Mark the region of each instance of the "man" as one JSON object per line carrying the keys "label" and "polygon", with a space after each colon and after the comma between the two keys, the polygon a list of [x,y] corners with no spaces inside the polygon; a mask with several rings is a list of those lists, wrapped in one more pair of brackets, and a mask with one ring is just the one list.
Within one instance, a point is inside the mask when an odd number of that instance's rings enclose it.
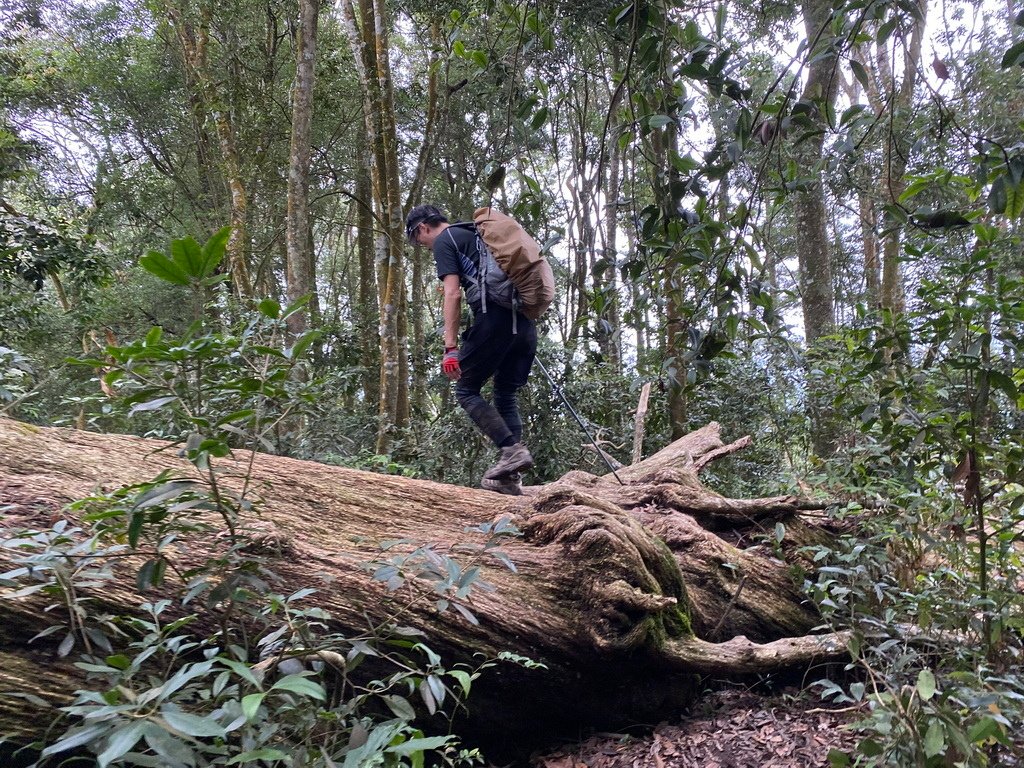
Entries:
{"label": "man", "polygon": [[[534,321],[493,301],[489,292],[484,302],[478,282],[479,254],[473,225],[453,224],[432,204],[414,207],[407,217],[406,233],[411,242],[431,248],[443,289],[444,353],[441,369],[449,379],[456,382],[456,396],[460,405],[483,433],[501,450],[498,462],[484,473],[481,488],[511,495],[521,495],[521,472],[533,466],[532,456],[522,441],[523,427],[516,401],[516,392],[526,384],[536,351],[537,337]],[[458,343],[463,289],[473,314],[473,322],[463,334],[461,350]],[[492,377],[493,381],[493,405],[481,396],[481,388]]]}

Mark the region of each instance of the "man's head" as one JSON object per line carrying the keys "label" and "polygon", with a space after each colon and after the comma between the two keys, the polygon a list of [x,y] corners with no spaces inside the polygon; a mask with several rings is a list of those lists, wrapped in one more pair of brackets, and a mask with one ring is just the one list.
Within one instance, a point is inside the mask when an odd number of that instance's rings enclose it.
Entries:
{"label": "man's head", "polygon": [[408,215],[406,225],[406,234],[411,242],[428,247],[432,246],[434,240],[448,223],[447,217],[436,207],[432,205],[420,205],[412,209]]}

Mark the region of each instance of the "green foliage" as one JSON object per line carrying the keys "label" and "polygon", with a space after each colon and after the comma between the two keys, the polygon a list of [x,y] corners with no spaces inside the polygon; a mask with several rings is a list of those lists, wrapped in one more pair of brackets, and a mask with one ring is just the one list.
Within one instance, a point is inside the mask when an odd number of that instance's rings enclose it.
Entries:
{"label": "green foliage", "polygon": [[15,350],[4,346],[0,346],[0,413],[4,412],[12,403],[28,395],[31,388],[31,381],[33,374],[33,368],[25,357]]}
{"label": "green foliage", "polygon": [[825,694],[840,701],[867,701],[860,765],[987,765],[999,754],[1020,754],[1018,735],[1024,715],[1024,682],[1017,673],[1024,650],[1021,640],[1024,612],[1021,594],[1024,496],[1019,356],[1024,315],[1024,283],[998,271],[1001,241],[993,227],[975,224],[976,245],[969,260],[941,262],[933,277],[922,280],[913,311],[865,323],[845,337],[846,360],[830,372],[839,378],[837,407],[860,427],[849,448],[829,468],[827,478],[837,492],[857,500],[843,514],[858,522],[858,535],[810,553],[823,566],[810,590],[832,623],[857,629],[853,666],[866,678],[845,688],[824,680]]}
{"label": "green foliage", "polygon": [[105,276],[107,267],[100,255],[79,238],[68,233],[65,225],[27,216],[11,214],[0,210],[0,282],[9,283],[20,279],[37,291],[41,289],[47,276],[68,271],[73,277],[97,280]]}

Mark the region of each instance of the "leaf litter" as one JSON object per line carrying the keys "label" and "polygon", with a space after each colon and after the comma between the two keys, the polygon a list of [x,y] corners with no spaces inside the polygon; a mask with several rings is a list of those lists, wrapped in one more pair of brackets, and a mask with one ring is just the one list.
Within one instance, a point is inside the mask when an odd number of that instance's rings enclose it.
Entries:
{"label": "leaf litter", "polygon": [[692,768],[828,768],[830,750],[852,753],[858,741],[857,734],[846,726],[858,717],[857,711],[824,708],[807,696],[780,695],[768,696],[745,690],[728,689],[711,693],[678,722],[661,724],[644,734],[596,734],[577,745],[563,747],[548,754],[535,756],[531,761],[533,768]]}

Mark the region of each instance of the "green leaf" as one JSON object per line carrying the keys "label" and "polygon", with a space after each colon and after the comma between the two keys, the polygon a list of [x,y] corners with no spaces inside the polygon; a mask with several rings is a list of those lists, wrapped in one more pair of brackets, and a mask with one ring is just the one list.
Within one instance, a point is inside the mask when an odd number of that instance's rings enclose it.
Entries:
{"label": "green leaf", "polygon": [[318,329],[314,329],[305,332],[298,338],[293,346],[288,351],[286,356],[290,359],[295,359],[299,357],[317,340],[321,337],[323,332]]}
{"label": "green leaf", "polygon": [[995,738],[1002,734],[1000,725],[992,718],[986,716],[974,724],[970,729],[968,733],[968,739],[973,743],[984,742],[991,738]]}
{"label": "green leaf", "polygon": [[651,116],[648,120],[648,124],[651,129],[661,129],[674,122],[672,118],[667,115],[660,114]]}
{"label": "green leaf", "polygon": [[1005,210],[1005,215],[1012,220],[1020,218],[1024,210],[1024,183],[1020,183],[1011,186],[1008,182],[1007,185],[1007,202]]}
{"label": "green leaf", "polygon": [[1004,55],[1001,61],[1001,67],[1005,69],[1017,65],[1024,65],[1024,39],[1013,45]]}
{"label": "green leaf", "polygon": [[307,678],[300,673],[289,675],[276,682],[270,690],[281,690],[316,699],[321,701],[326,700],[326,694],[323,687],[314,681]]}
{"label": "green leaf", "polygon": [[546,106],[543,106],[535,112],[531,121],[531,130],[538,130],[546,121],[548,117],[549,111]]}
{"label": "green leaf", "polygon": [[1012,402],[1016,402],[1019,394],[1017,385],[1011,377],[1000,371],[990,370],[987,373],[991,384],[1001,390],[1009,397]]}
{"label": "green leaf", "polygon": [[275,300],[267,298],[258,303],[258,311],[266,317],[270,319],[279,319],[281,312],[281,305]]}
{"label": "green leaf", "polygon": [[205,277],[203,270],[203,259],[202,248],[194,238],[187,237],[172,241],[171,246],[171,256],[174,262],[186,275],[197,280]]}
{"label": "green leaf", "polygon": [[472,51],[471,56],[472,61],[481,69],[485,70],[488,66],[488,59],[486,55],[482,50],[477,49]]}
{"label": "green leaf", "polygon": [[864,738],[858,745],[858,751],[868,757],[874,757],[880,755],[884,752],[884,748],[876,741],[870,738]]}
{"label": "green leaf", "polygon": [[863,65],[859,62],[851,59],[850,64],[854,76],[864,89],[865,91],[869,91],[869,80],[867,72]]}
{"label": "green leaf", "polygon": [[266,693],[254,693],[242,697],[241,704],[242,711],[247,721],[250,722],[254,719],[262,702],[265,697]]}
{"label": "green leaf", "polygon": [[162,718],[175,730],[185,735],[195,737],[222,737],[226,734],[224,728],[211,717],[203,717],[168,708],[161,710]]}
{"label": "green leaf", "polygon": [[905,202],[927,188],[932,184],[932,178],[918,178],[913,181],[899,197],[899,202],[904,203]]}
{"label": "green leaf", "polygon": [[165,281],[180,285],[189,285],[188,275],[163,254],[155,251],[151,251],[140,258],[140,265],[148,272]]}
{"label": "green leaf", "polygon": [[307,294],[301,297],[300,297],[281,311],[279,319],[286,320],[294,314],[302,310],[309,302],[311,298],[311,294]]}
{"label": "green leaf", "polygon": [[878,45],[884,45],[892,34],[899,22],[899,17],[894,17],[880,25],[876,33],[876,41]]}
{"label": "green leaf", "polygon": [[628,3],[616,11],[612,20],[613,25],[617,26],[626,23],[635,10],[634,3]]}
{"label": "green leaf", "polygon": [[935,719],[931,721],[924,738],[924,749],[926,757],[932,757],[941,753],[945,750],[945,730],[941,721]]}
{"label": "green leaf", "polygon": [[472,679],[471,675],[463,670],[449,670],[448,674],[459,682],[465,695],[468,696],[470,693]]}
{"label": "green leaf", "polygon": [[415,718],[415,711],[409,701],[403,697],[395,695],[383,695],[381,698],[396,717],[403,720],[410,721]]}
{"label": "green leaf", "polygon": [[[150,587],[158,587],[162,582],[166,567],[166,562],[163,557],[148,559],[139,570],[136,579],[136,583],[137,587],[140,592],[144,591]],[[133,524],[138,520],[142,520],[145,515],[138,514],[133,517]],[[135,542],[132,546],[136,546],[138,537],[136,533]]]}
{"label": "green leaf", "polygon": [[218,661],[229,668],[252,685],[259,688],[260,684],[249,665],[230,658],[218,657]]}
{"label": "green leaf", "polygon": [[69,729],[60,740],[42,750],[41,757],[45,757],[67,751],[92,742],[112,728],[112,723],[106,722],[88,726]]}
{"label": "green leaf", "polygon": [[1007,181],[1005,176],[999,176],[992,185],[991,189],[988,196],[988,206],[990,211],[995,214],[1001,214],[1005,212],[1008,202]]}
{"label": "green leaf", "polygon": [[142,737],[145,724],[145,721],[138,721],[127,727],[116,730],[109,740],[106,749],[96,757],[99,768],[104,768],[112,762],[124,756]]}
{"label": "green leaf", "polygon": [[415,738],[388,747],[386,751],[393,754],[404,755],[410,755],[415,752],[419,752],[437,749],[449,743],[455,737],[450,736],[439,736],[423,738]]}
{"label": "green leaf", "polygon": [[258,761],[286,761],[291,758],[288,754],[277,749],[264,747],[259,749],[245,752],[239,754],[229,760],[225,765],[235,765],[243,763]]}
{"label": "green leaf", "polygon": [[166,396],[147,401],[143,403],[139,403],[132,405],[129,411],[129,415],[139,412],[156,410],[169,403],[179,399],[175,396]]}
{"label": "green leaf", "polygon": [[202,256],[201,273],[204,278],[211,274],[221,262],[225,254],[231,231],[231,226],[229,225],[222,228],[208,239],[202,248]]}
{"label": "green leaf", "polygon": [[936,694],[936,683],[934,675],[929,669],[922,669],[919,673],[917,683],[917,690],[922,700],[927,701],[931,699]]}

